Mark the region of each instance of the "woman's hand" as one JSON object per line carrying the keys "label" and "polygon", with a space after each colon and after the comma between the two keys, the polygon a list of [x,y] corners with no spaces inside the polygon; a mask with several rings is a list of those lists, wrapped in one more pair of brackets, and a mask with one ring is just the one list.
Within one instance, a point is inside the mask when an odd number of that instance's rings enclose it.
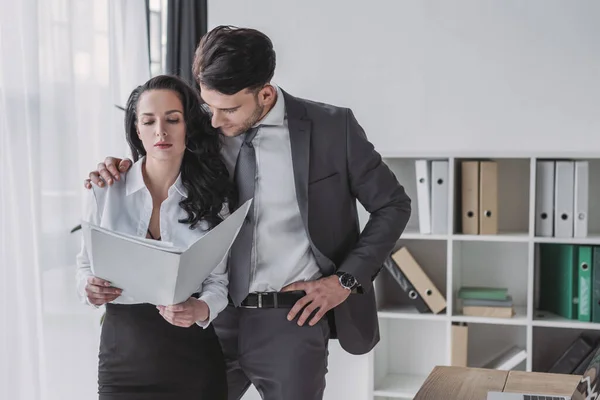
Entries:
{"label": "woman's hand", "polygon": [[165,306],[157,306],[161,315],[165,320],[173,325],[186,328],[191,326],[197,322],[206,321],[209,317],[210,311],[206,303],[193,297],[191,297],[184,302],[175,305]]}
{"label": "woman's hand", "polygon": [[111,286],[110,282],[94,276],[87,277],[87,283],[85,289],[87,298],[90,303],[96,306],[100,306],[104,304],[108,303],[114,300],[120,296],[122,292],[122,290]]}

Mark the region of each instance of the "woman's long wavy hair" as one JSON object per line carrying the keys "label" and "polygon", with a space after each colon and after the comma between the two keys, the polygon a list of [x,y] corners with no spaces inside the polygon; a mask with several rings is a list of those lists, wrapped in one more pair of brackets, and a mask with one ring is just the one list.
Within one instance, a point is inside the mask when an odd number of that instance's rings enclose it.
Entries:
{"label": "woman's long wavy hair", "polygon": [[209,116],[202,108],[199,96],[195,90],[178,77],[169,75],[161,75],[152,78],[142,85],[133,90],[127,102],[125,120],[126,137],[135,161],[146,155],[142,142],[138,136],[136,126],[138,119],[137,110],[139,99],[144,92],[152,90],[170,90],[176,93],[182,103],[186,133],[186,148],[180,170],[182,183],[187,191],[187,197],[178,204],[187,212],[188,217],[178,222],[190,224],[190,228],[194,229],[199,221],[206,220],[212,228],[222,221],[220,214],[224,203],[231,202],[234,195],[233,184],[230,180],[228,171],[221,157],[221,143],[218,131],[211,126]]}

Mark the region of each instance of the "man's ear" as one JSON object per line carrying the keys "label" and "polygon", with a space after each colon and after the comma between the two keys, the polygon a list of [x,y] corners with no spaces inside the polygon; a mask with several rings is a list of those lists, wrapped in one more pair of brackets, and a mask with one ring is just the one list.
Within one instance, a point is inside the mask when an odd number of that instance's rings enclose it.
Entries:
{"label": "man's ear", "polygon": [[269,106],[273,104],[276,100],[277,96],[277,91],[274,86],[270,85],[272,84],[267,84],[259,91],[258,95],[259,103],[263,106]]}

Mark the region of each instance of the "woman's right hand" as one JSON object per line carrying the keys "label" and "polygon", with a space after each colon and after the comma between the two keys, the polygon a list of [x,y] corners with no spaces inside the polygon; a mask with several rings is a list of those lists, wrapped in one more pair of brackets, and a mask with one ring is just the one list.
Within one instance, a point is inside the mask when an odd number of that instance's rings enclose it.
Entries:
{"label": "woman's right hand", "polygon": [[85,289],[88,300],[91,304],[98,306],[108,303],[114,300],[120,296],[122,292],[122,290],[111,286],[110,282],[94,276],[87,277],[87,283]]}

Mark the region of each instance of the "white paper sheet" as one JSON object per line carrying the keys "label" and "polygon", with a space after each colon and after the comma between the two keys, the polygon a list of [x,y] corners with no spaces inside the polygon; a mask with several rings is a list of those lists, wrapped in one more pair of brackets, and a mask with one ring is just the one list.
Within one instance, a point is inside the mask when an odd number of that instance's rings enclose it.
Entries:
{"label": "white paper sheet", "polygon": [[112,231],[84,222],[82,224],[84,239],[90,252],[92,270],[95,276],[111,282],[114,287],[123,289],[122,297],[133,299],[137,302],[158,305],[171,305],[187,300],[227,255],[247,215],[252,199],[250,199],[222,222],[186,249],[175,247],[171,244],[137,237]]}

